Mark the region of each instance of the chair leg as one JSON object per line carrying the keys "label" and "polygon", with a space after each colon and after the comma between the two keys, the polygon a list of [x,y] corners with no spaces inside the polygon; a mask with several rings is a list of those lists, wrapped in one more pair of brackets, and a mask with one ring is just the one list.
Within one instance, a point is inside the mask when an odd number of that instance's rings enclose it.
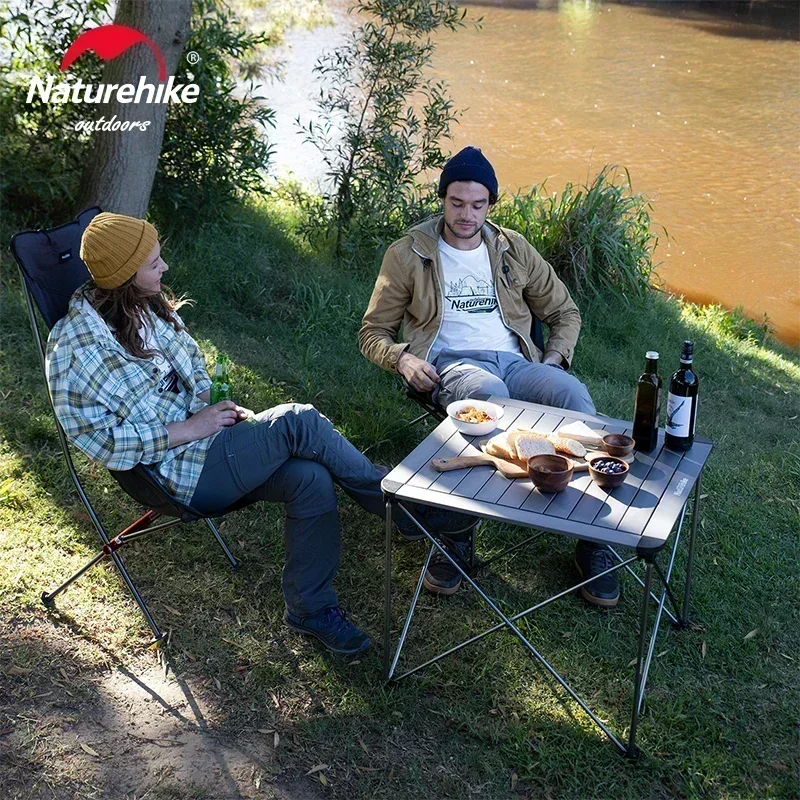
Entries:
{"label": "chair leg", "polygon": [[48,607],[53,607],[55,597],[66,589],[79,578],[107,556],[111,557],[122,578],[140,609],[153,633],[154,637],[149,646],[158,645],[166,639],[167,634],[161,631],[129,574],[121,556],[117,551],[126,541],[127,537],[135,538],[148,532],[147,528],[160,516],[155,512],[150,510],[118,535],[104,544],[100,552],[52,592],[42,592],[41,599],[44,605]]}
{"label": "chair leg", "polygon": [[230,564],[233,569],[238,569],[241,565],[240,561],[235,557],[224,540],[216,526],[210,518],[204,518],[204,521],[207,525],[225,554]]}

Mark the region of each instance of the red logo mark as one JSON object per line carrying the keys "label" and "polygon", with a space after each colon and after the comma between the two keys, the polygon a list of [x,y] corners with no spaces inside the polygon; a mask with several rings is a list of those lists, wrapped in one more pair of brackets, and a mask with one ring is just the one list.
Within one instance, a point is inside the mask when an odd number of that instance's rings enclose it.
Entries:
{"label": "red logo mark", "polygon": [[124,25],[110,24],[91,29],[83,33],[74,41],[65,54],[60,65],[60,71],[66,71],[73,62],[87,50],[93,50],[104,62],[114,59],[133,46],[139,43],[144,43],[150,47],[158,63],[159,71],[159,80],[163,83],[167,78],[167,71],[163,57],[158,47],[149,37],[134,29]]}

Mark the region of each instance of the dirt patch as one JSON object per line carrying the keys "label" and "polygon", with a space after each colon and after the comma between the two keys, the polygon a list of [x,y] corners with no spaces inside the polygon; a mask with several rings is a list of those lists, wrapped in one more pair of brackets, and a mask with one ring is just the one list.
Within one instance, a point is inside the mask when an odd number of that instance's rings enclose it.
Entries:
{"label": "dirt patch", "polygon": [[148,654],[132,665],[109,664],[99,652],[76,653],[74,640],[43,624],[3,631],[0,653],[0,795],[4,798],[130,798],[160,800],[190,798],[284,798],[288,800],[310,800],[322,796],[308,777],[282,763],[280,734],[269,728],[231,732],[218,723],[215,706],[199,681],[175,676],[154,654]]}

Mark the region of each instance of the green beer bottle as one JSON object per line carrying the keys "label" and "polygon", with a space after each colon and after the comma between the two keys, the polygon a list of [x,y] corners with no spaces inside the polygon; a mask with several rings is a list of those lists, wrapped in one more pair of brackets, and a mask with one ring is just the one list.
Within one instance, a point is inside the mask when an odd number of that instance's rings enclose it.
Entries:
{"label": "green beer bottle", "polygon": [[212,405],[223,400],[232,400],[232,395],[229,377],[228,359],[226,355],[221,354],[217,356],[215,372],[210,389],[210,402]]}

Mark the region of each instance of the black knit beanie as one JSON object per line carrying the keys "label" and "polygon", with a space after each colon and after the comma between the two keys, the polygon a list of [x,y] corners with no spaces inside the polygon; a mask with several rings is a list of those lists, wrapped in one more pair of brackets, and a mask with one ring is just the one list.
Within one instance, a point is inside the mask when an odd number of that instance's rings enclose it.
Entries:
{"label": "black knit beanie", "polygon": [[490,203],[494,203],[497,199],[498,187],[497,179],[493,168],[479,148],[468,146],[452,157],[445,165],[441,174],[439,185],[439,197],[444,199],[449,184],[456,181],[473,181],[483,184],[490,192]]}

